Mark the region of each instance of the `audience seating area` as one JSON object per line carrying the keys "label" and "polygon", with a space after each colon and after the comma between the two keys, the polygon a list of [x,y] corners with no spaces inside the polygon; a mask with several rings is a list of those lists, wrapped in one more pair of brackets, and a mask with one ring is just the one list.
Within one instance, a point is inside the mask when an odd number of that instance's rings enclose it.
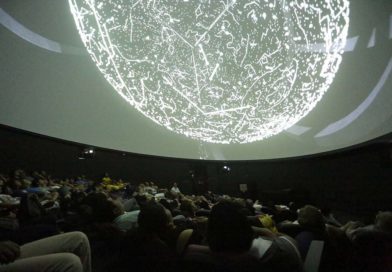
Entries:
{"label": "audience seating area", "polygon": [[90,180],[83,176],[69,179],[58,179],[43,171],[30,173],[19,169],[10,174],[0,174],[0,271],[156,271],[262,271],[315,272],[319,271],[370,272],[383,272],[392,271],[392,211],[382,211],[374,215],[374,222],[369,224],[359,221],[340,222],[332,212],[310,204],[299,207],[296,203],[264,203],[262,199],[246,199],[216,194],[210,191],[203,195],[185,195],[181,193],[181,187],[174,183],[171,188],[161,188],[152,182],[135,184],[119,180],[115,181],[107,174],[100,180]]}

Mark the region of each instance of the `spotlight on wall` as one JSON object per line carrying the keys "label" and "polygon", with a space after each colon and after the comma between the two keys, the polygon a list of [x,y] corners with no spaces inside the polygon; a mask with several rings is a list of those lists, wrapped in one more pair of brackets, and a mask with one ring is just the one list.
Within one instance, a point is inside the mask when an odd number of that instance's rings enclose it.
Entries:
{"label": "spotlight on wall", "polygon": [[231,169],[228,165],[224,165],[222,168],[222,170],[224,173],[228,173],[232,170]]}
{"label": "spotlight on wall", "polygon": [[95,155],[95,150],[91,147],[86,147],[81,149],[78,155],[78,159],[82,160],[86,159],[91,158]]}

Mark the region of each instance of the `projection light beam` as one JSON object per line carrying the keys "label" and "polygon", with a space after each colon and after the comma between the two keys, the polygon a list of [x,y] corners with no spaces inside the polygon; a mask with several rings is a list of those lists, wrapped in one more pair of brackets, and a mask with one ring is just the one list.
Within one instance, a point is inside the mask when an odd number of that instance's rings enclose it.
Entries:
{"label": "projection light beam", "polygon": [[47,50],[52,52],[65,54],[76,55],[86,55],[86,52],[82,48],[75,47],[68,45],[63,45],[57,42],[44,37],[34,32],[27,28],[7,13],[0,7],[0,24],[2,25],[15,34],[26,41],[39,47]]}
{"label": "projection light beam", "polygon": [[147,117],[170,130],[198,140],[219,143],[246,143],[264,139],[290,128],[310,112],[328,89],[339,67],[346,44],[349,21],[349,0],[316,1],[272,1],[262,0],[249,2],[232,0],[212,1],[180,1],[163,0],[159,1],[101,0],[69,0],[70,7],[83,42],[100,71],[119,94]]}
{"label": "projection light beam", "polygon": [[389,18],[389,39],[392,39],[392,13]]}
{"label": "projection light beam", "polygon": [[330,124],[317,134],[316,133],[315,138],[319,138],[327,136],[337,132],[343,129],[351,124],[361,116],[369,107],[374,101],[385,84],[389,77],[392,72],[392,57],[391,57],[386,68],[383,73],[376,85],[366,99],[353,111],[349,114],[337,121]]}

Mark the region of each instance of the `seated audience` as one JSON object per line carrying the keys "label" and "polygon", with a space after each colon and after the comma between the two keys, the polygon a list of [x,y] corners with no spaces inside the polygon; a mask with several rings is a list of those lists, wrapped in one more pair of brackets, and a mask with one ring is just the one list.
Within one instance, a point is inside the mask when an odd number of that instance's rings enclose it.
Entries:
{"label": "seated audience", "polygon": [[174,271],[175,255],[164,240],[168,231],[172,228],[171,219],[165,208],[154,201],[149,201],[142,207],[138,216],[138,227],[127,234],[122,244],[120,256],[118,262],[115,266],[118,267],[116,271],[128,271],[129,268],[133,271]]}
{"label": "seated audience", "polygon": [[336,227],[330,225],[326,225],[325,221],[320,209],[310,205],[306,205],[298,211],[298,222],[302,229],[304,230],[295,237],[298,243],[299,250],[303,259],[305,259],[307,253],[310,245],[313,240],[319,240],[324,241],[324,247],[319,271],[349,271],[350,252],[351,250],[349,241],[342,230]]}
{"label": "seated audience", "polygon": [[0,242],[0,271],[9,272],[35,272],[47,271],[54,272],[91,272],[91,266],[90,246],[87,238],[82,232],[71,232],[53,236],[22,245],[22,246],[10,241],[6,241]]}
{"label": "seated audience", "polygon": [[278,237],[267,229],[258,229],[254,232],[246,217],[242,205],[238,201],[224,200],[213,206],[208,222],[207,233],[208,247],[192,245],[189,247],[185,255],[185,267],[194,271],[297,271],[301,271],[302,265],[300,258],[295,245],[295,241],[290,240],[286,237]]}
{"label": "seated audience", "polygon": [[[298,205],[292,202],[287,206],[269,201],[264,205],[252,200],[215,194],[209,191],[204,195],[183,195],[175,182],[171,189],[159,188],[152,181],[130,186],[121,180],[115,181],[107,175],[100,181],[89,180],[83,174],[76,178],[56,179],[44,171],[29,173],[19,169],[8,175],[0,174],[0,242],[0,265],[0,271],[58,271],[91,271],[91,261],[96,272],[117,271],[272,271],[302,271],[302,262],[306,258],[311,242],[315,240],[325,241],[319,271],[380,272],[392,271],[392,212],[379,212],[372,224],[366,225],[362,222],[350,222],[342,226],[329,209],[322,209],[308,205],[301,208],[297,214]],[[63,242],[72,236],[73,243]],[[87,243],[91,244],[92,257],[90,260],[90,249]],[[82,231],[88,236],[88,240],[78,231]],[[42,262],[42,269],[34,268]]]}
{"label": "seated audience", "polygon": [[176,182],[175,181],[171,189],[170,190],[172,193],[176,194],[180,194],[181,192],[179,188],[178,187]]}
{"label": "seated audience", "polygon": [[364,272],[379,271],[381,272],[392,271],[392,212],[387,211],[385,212],[379,212],[376,216],[373,225],[364,226],[359,222],[350,222],[342,227],[346,232],[352,243],[353,256],[351,265],[354,272]]}

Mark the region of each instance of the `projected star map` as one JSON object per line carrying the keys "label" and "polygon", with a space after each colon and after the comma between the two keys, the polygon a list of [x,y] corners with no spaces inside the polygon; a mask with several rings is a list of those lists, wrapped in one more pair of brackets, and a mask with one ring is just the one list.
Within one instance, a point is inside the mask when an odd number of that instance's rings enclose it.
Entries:
{"label": "projected star map", "polygon": [[[217,0],[134,0],[69,0],[70,7],[83,42],[96,65],[115,90],[135,108],[154,121],[170,130],[201,141],[220,143],[246,143],[261,140],[279,133],[295,124],[310,112],[328,89],[339,67],[346,40],[349,22],[349,0],[302,1],[268,0],[253,1]],[[323,44],[318,50],[314,50],[314,44]]]}

